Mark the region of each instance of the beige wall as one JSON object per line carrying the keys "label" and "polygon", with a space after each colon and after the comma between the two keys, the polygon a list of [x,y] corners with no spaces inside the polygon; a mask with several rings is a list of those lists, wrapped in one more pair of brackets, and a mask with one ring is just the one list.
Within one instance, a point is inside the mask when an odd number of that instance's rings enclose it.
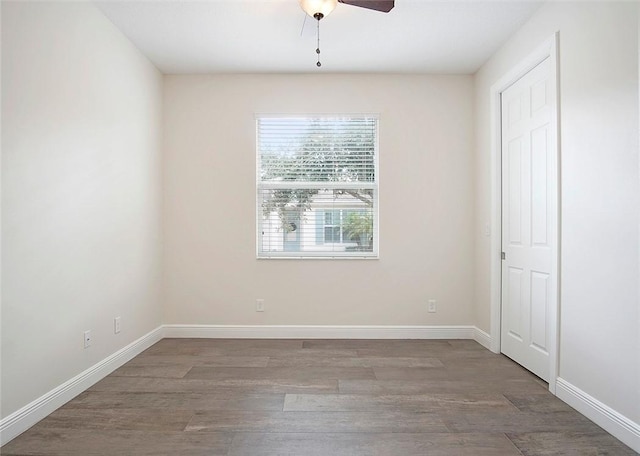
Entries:
{"label": "beige wall", "polygon": [[[166,76],[164,85],[165,183],[165,272],[164,276],[165,324],[450,325],[473,323],[472,263],[473,185],[472,165],[473,89],[471,76],[327,75],[225,75],[217,76]],[[255,113],[380,113],[380,260],[256,260],[255,207]],[[438,299],[438,313],[426,313],[427,298]],[[255,298],[265,298],[265,313],[255,313]]]}
{"label": "beige wall", "polygon": [[560,377],[632,420],[640,423],[640,392],[639,259],[640,247],[638,234],[640,199],[638,125],[638,4],[607,2],[553,2],[543,6],[534,16],[476,75],[476,215],[475,232],[476,254],[476,321],[483,330],[490,330],[490,239],[482,234],[484,224],[490,221],[491,208],[490,187],[490,116],[489,93],[491,85],[559,29],[561,137],[561,220]]}
{"label": "beige wall", "polygon": [[[58,3],[2,2],[2,377],[1,406],[3,418],[46,393],[160,325],[159,287],[161,250],[161,190],[161,75],[93,5],[73,2]],[[93,346],[83,350],[83,330],[93,331]],[[113,335],[113,317],[122,316],[122,333]]]}

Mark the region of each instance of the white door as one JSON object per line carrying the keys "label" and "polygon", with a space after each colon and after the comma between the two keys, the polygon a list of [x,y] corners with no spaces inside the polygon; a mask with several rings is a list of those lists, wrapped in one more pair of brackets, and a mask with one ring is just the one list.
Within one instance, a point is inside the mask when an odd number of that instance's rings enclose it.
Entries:
{"label": "white door", "polygon": [[557,151],[552,126],[553,113],[551,59],[547,58],[502,93],[501,101],[502,133],[502,278],[501,352],[549,382],[550,362],[551,312],[555,311],[557,296],[557,261]]}

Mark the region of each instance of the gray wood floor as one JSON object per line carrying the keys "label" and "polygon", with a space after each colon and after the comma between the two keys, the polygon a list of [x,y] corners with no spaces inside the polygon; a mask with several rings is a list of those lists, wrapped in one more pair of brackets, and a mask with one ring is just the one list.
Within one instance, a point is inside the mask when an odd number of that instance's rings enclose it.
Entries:
{"label": "gray wood floor", "polygon": [[504,356],[492,354],[473,341],[361,340],[258,340],[164,339],[0,449],[3,455],[293,455],[299,456],[332,455],[471,455],[475,456],[528,455],[637,455],[633,451],[546,391],[546,384]]}

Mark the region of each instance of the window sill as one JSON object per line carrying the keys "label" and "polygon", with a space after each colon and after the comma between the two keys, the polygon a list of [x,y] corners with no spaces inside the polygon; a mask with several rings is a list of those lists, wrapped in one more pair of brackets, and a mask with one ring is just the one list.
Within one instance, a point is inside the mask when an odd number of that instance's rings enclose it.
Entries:
{"label": "window sill", "polygon": [[313,256],[309,255],[299,256],[279,255],[259,256],[256,257],[257,260],[380,260],[379,255],[378,254],[364,256],[362,255],[343,255],[329,256],[325,255],[319,256]]}

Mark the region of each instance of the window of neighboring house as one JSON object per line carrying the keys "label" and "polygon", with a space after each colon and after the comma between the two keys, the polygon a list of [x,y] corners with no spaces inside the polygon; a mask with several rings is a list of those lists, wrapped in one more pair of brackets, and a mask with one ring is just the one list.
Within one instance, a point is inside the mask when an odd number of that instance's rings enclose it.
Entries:
{"label": "window of neighboring house", "polygon": [[366,211],[356,210],[341,209],[337,210],[325,211],[324,216],[324,244],[339,243],[351,243],[356,242],[361,239],[355,239],[353,234],[350,231],[351,224],[354,217],[366,217]]}
{"label": "window of neighboring house", "polygon": [[257,116],[257,253],[259,258],[296,257],[378,257],[378,212],[377,157],[378,117],[370,115],[340,116],[285,117]]}
{"label": "window of neighboring house", "polygon": [[336,243],[341,243],[345,237],[344,232],[342,225],[342,219],[340,210],[335,210],[333,211],[325,211],[324,216],[324,238],[323,240],[325,244]]}

